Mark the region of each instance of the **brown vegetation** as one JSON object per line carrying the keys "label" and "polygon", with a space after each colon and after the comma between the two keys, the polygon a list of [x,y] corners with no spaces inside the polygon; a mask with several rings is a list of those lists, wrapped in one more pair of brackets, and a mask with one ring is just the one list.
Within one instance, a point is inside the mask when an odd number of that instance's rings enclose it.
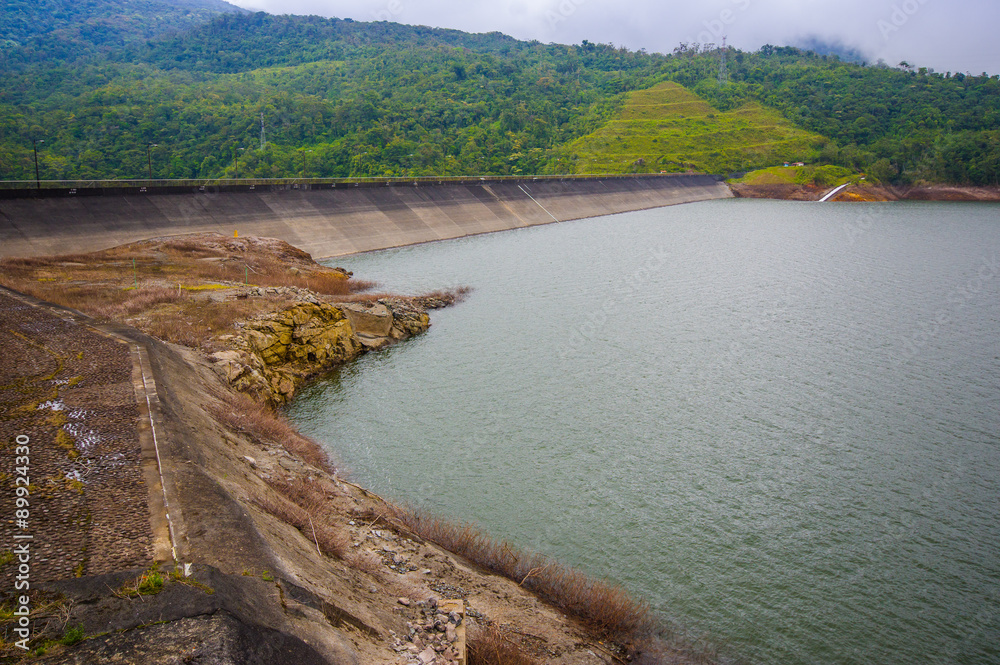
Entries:
{"label": "brown vegetation", "polygon": [[234,331],[234,322],[278,309],[291,298],[280,293],[236,300],[231,296],[244,285],[304,289],[326,296],[349,299],[372,288],[374,283],[351,279],[347,271],[317,265],[308,254],[279,240],[255,238],[228,238],[215,234],[199,234],[185,237],[150,240],[91,253],[29,258],[8,258],[0,260],[0,283],[13,289],[59,305],[75,308],[99,319],[121,320],[165,341],[212,351],[222,348],[215,338]]}
{"label": "brown vegetation", "polygon": [[329,499],[317,483],[300,479],[290,482],[275,481],[268,484],[281,496],[271,496],[253,499],[253,503],[265,512],[298,529],[306,539],[313,541],[321,554],[342,558],[347,551],[349,539],[344,530],[335,526],[335,513],[330,509]]}
{"label": "brown vegetation", "polygon": [[523,653],[516,645],[506,638],[501,630],[495,626],[490,626],[470,633],[467,645],[467,665],[540,665],[539,661]]}
{"label": "brown vegetation", "polygon": [[648,604],[631,598],[621,586],[592,578],[579,571],[559,563],[543,555],[522,550],[505,541],[497,541],[472,525],[455,523],[432,516],[422,511],[390,506],[389,518],[415,534],[462,556],[489,571],[511,579],[569,615],[577,617],[590,629],[601,635],[614,639],[636,639],[652,629],[653,623]]}
{"label": "brown vegetation", "polygon": [[277,412],[266,403],[258,402],[246,395],[231,391],[225,391],[219,395],[221,401],[209,407],[218,420],[238,432],[243,433],[260,442],[272,442],[280,445],[308,463],[331,474],[336,473],[336,468],[331,464],[325,451],[318,442],[302,434],[289,423],[286,418]]}
{"label": "brown vegetation", "polygon": [[237,300],[218,301],[189,296],[146,310],[141,320],[131,319],[127,321],[162,340],[195,348],[201,348],[209,352],[220,350],[227,347],[218,341],[219,336],[236,333],[235,323],[281,308],[286,303],[279,299],[260,298]]}
{"label": "brown vegetation", "polygon": [[[132,313],[141,309],[138,299],[150,297],[126,293],[131,288],[140,291],[162,286],[164,295],[176,287],[197,288],[215,284],[234,287],[244,284],[263,286],[305,288],[320,294],[344,296],[370,289],[373,283],[350,279],[347,271],[325,267],[315,263],[308,254],[281,241],[251,237],[227,239],[216,234],[199,234],[179,239],[154,239],[91,253],[27,258],[8,258],[0,260],[0,273],[7,285],[54,302],[60,297],[60,304],[69,304],[89,312],[86,306],[138,301],[125,312]],[[119,311],[93,312],[98,316],[120,315]],[[92,304],[88,299],[97,297],[100,301]],[[89,287],[78,291],[72,289],[83,286]]]}

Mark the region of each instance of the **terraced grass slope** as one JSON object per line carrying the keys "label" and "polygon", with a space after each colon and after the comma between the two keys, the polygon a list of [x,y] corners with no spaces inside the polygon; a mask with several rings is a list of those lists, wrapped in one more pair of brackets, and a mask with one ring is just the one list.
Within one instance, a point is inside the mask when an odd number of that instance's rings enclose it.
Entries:
{"label": "terraced grass slope", "polygon": [[792,166],[776,166],[751,172],[732,182],[740,184],[755,185],[815,185],[821,187],[837,186],[849,182],[857,182],[861,176],[847,168],[833,165],[807,165],[802,167]]}
{"label": "terraced grass slope", "polygon": [[663,82],[651,88],[630,93],[617,116],[595,132],[568,143],[559,150],[559,167],[576,173],[679,172],[691,170],[714,173],[745,171],[790,161],[811,161],[826,140],[823,136],[803,130],[771,109],[753,102],[731,112],[719,111],[695,94],[675,82]]}

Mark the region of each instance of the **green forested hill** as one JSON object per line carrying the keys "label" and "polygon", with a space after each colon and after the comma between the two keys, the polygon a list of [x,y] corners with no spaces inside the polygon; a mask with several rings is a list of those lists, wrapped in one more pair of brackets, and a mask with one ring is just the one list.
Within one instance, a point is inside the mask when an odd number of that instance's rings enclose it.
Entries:
{"label": "green forested hill", "polygon": [[[141,49],[131,63],[104,59],[77,66],[39,65],[29,74],[7,81],[0,99],[0,126],[11,139],[0,146],[0,168],[9,178],[26,177],[33,171],[30,136],[45,138],[45,174],[51,178],[143,177],[148,143],[156,143],[154,176],[176,178],[234,176],[239,151],[243,176],[455,175],[471,173],[536,173],[545,170],[551,148],[596,128],[619,101],[620,92],[655,83],[656,68],[667,59],[596,44],[573,47],[520,42],[499,34],[477,35],[384,23],[367,24],[312,17],[277,17],[259,15],[222,17],[203,28],[153,42]],[[260,116],[264,116],[267,146],[260,150]]]}
{"label": "green forested hill", "polygon": [[73,62],[99,54],[114,54],[129,45],[140,43],[168,32],[187,29],[207,22],[219,14],[243,12],[240,8],[220,0],[0,0],[0,70],[7,71],[34,62]]}
{"label": "green forested hill", "polygon": [[803,127],[833,139],[822,155],[824,161],[864,170],[876,165],[879,178],[908,181],[922,179],[972,184],[998,184],[1000,180],[1000,76],[941,73],[908,66],[896,68],[847,64],[789,47],[766,46],[756,53],[732,52],[729,59],[730,83],[721,87],[715,82],[716,56],[681,51],[670,60],[663,74],[691,88],[725,111],[753,99],[782,111],[787,118]]}
{"label": "green forested hill", "polygon": [[[237,154],[242,177],[315,177],[549,173],[580,170],[567,160],[569,144],[606,126],[623,107],[628,92],[676,80],[713,106],[700,121],[739,121],[738,108],[758,109],[744,128],[757,146],[811,135],[799,156],[866,170],[883,179],[909,181],[925,178],[982,184],[999,180],[1000,80],[986,76],[944,76],[928,72],[851,64],[794,49],[766,47],[755,53],[728,52],[731,82],[721,87],[716,80],[719,55],[682,48],[668,56],[585,42],[574,46],[522,42],[497,33],[477,34],[404,25],[320,18],[231,13],[206,21],[197,18],[215,7],[199,0],[186,29],[173,26],[154,37],[123,27],[121,38],[87,31],[99,14],[113,25],[136,26],[149,11],[151,27],[163,16],[150,0],[85,0],[88,11],[75,14],[52,4],[55,29],[17,32],[6,12],[1,25],[35,50],[20,46],[17,66],[8,68],[0,86],[0,179],[33,178],[31,138],[41,139],[39,160],[43,179],[136,178],[147,174],[146,147],[150,143],[155,178],[234,177]],[[739,148],[740,133],[727,133],[727,142],[711,146],[712,134],[692,121],[671,126],[674,135],[701,134],[698,140],[679,141],[667,162],[722,168],[740,161],[703,158]],[[85,58],[62,58],[54,36],[61,29],[84,43]],[[624,163],[607,155],[590,155],[592,162],[614,170],[661,170],[660,165]],[[643,129],[643,142],[659,141],[654,123]],[[264,117],[267,147],[260,149],[261,113]],[[779,155],[775,153],[745,164],[756,166]],[[185,11],[175,2],[170,12]]]}

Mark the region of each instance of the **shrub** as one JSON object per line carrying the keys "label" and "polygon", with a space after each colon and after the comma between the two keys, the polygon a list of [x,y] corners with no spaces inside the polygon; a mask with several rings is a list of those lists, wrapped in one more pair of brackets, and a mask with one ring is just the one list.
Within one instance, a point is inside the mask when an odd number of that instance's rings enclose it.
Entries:
{"label": "shrub", "polygon": [[231,391],[224,391],[219,394],[220,402],[214,403],[209,407],[213,414],[222,422],[236,431],[244,433],[262,442],[278,444],[312,465],[333,474],[337,470],[330,462],[325,452],[318,442],[301,434],[282,416],[273,410],[269,405],[259,402],[244,394]]}
{"label": "shrub", "polygon": [[314,543],[322,554],[343,558],[348,549],[348,536],[334,525],[336,515],[329,509],[327,498],[321,488],[314,483],[300,479],[291,483],[273,482],[269,484],[281,497],[264,497],[252,499],[252,503],[265,512],[298,529],[306,539]]}
{"label": "shrub", "polygon": [[390,517],[417,535],[461,556],[532,591],[545,601],[579,619],[598,634],[614,639],[634,638],[647,632],[654,626],[648,604],[632,598],[620,586],[593,578],[542,555],[519,549],[507,542],[494,540],[472,525],[445,521],[418,510],[411,510],[389,505]]}
{"label": "shrub", "polygon": [[470,635],[467,645],[467,665],[540,665],[539,661],[523,653],[518,647],[508,640],[496,626],[490,626],[476,631]]}
{"label": "shrub", "polygon": [[123,598],[130,598],[145,595],[151,595],[159,593],[162,589],[164,584],[164,578],[155,566],[146,571],[134,580],[123,584],[115,593],[116,596]]}

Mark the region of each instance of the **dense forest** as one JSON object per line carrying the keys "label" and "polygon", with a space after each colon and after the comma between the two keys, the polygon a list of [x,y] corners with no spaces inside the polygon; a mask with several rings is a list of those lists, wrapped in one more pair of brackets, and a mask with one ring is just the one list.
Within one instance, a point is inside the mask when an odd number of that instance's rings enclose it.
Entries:
{"label": "dense forest", "polygon": [[[220,178],[245,177],[320,177],[554,173],[566,168],[560,149],[603,126],[624,105],[626,94],[670,79],[690,89],[724,113],[752,103],[775,109],[799,127],[825,138],[811,159],[866,171],[879,180],[902,182],[929,180],[996,185],[1000,179],[1000,81],[997,77],[943,74],[907,67],[867,66],[792,48],[767,46],[753,53],[728,50],[730,82],[718,83],[719,49],[682,45],[671,54],[650,54],[602,44],[561,45],[519,41],[498,33],[477,34],[388,23],[246,13],[217,0],[186,0],[167,11],[153,0],[46,1],[30,6],[20,0],[6,0],[0,35],[4,76],[0,86],[0,180],[33,179],[35,138],[42,179],[143,178],[151,167],[154,178]],[[62,45],[66,35],[83,45],[69,58]],[[158,20],[140,20],[145,11]]]}
{"label": "dense forest", "polygon": [[754,100],[775,108],[800,126],[833,139],[819,155],[821,161],[873,172],[880,180],[911,182],[921,180],[976,184],[1000,183],[1000,76],[939,73],[902,63],[896,68],[847,63],[794,48],[766,46],[754,53],[731,52],[727,58],[731,82],[723,87],[716,82],[717,56],[679,47],[663,72],[666,77],[691,88],[724,111]]}
{"label": "dense forest", "polygon": [[30,63],[79,62],[96,56],[117,54],[126,46],[140,44],[150,39],[201,25],[222,13],[239,13],[245,10],[219,0],[2,0],[0,15],[0,71],[21,70]]}

